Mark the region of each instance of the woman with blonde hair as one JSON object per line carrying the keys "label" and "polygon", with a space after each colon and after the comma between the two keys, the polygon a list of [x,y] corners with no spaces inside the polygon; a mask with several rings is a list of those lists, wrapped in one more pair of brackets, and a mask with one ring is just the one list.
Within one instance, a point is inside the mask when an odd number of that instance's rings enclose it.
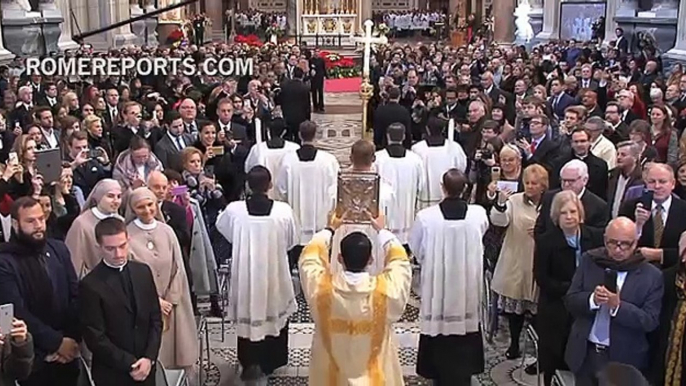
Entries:
{"label": "woman with blonde hair", "polygon": [[603,229],[588,227],[582,223],[585,217],[583,204],[575,192],[569,190],[557,193],[552,200],[551,209],[551,219],[554,226],[541,236],[534,253],[534,277],[539,288],[537,323],[536,329],[539,336],[539,363],[544,375],[544,382],[546,386],[550,385],[556,369],[565,370],[564,352],[573,320],[564,304],[564,299],[582,255],[587,251],[603,246]]}
{"label": "woman with blonde hair", "polygon": [[66,92],[62,98],[62,107],[66,108],[67,114],[75,117],[81,120],[80,106],[78,96],[75,92],[70,91]]}
{"label": "woman with blonde hair", "polygon": [[105,136],[105,132],[103,126],[103,119],[96,115],[91,115],[83,119],[83,127],[88,136],[88,144],[90,149],[97,149],[105,153],[106,162],[107,161],[111,160],[113,155],[113,150],[109,141]]}
{"label": "woman with blonde hair", "polygon": [[181,248],[173,229],[164,223],[156,196],[148,188],[142,187],[130,191],[126,213],[126,219],[132,259],[147,264],[153,273],[163,316],[163,330],[161,347],[158,359],[165,367],[177,369],[190,369],[196,362],[199,356],[196,325],[192,305],[189,286],[184,266]]}
{"label": "woman with blonde hair", "polygon": [[500,190],[496,201],[490,213],[490,218],[493,225],[507,228],[501,251],[495,269],[491,287],[498,296],[498,306],[508,317],[510,333],[510,345],[506,353],[507,359],[514,359],[520,356],[519,341],[526,313],[536,314],[537,290],[533,276],[534,227],[538,214],[538,208],[542,197],[548,188],[548,173],[544,167],[535,164],[527,167],[523,172],[524,193],[516,193],[509,190]]}

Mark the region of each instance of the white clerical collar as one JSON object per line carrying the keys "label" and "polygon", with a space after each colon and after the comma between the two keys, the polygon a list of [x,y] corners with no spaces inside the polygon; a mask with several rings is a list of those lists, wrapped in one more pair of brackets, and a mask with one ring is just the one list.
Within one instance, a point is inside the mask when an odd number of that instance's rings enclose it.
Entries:
{"label": "white clerical collar", "polygon": [[356,285],[360,283],[369,278],[369,273],[367,272],[354,272],[344,271],[344,275],[345,279],[349,284]]}
{"label": "white clerical collar", "polygon": [[154,230],[157,226],[157,220],[154,219],[152,223],[148,224],[143,223],[140,219],[138,219],[138,218],[134,220],[134,224],[143,230]]}
{"label": "white clerical collar", "polygon": [[108,267],[119,271],[120,273],[125,268],[128,262],[128,258],[124,263],[124,264],[118,267],[110,264],[104,259],[101,261]]}
{"label": "white clerical collar", "polygon": [[116,213],[108,214],[104,213],[97,208],[98,207],[92,207],[91,210],[94,216],[99,220],[103,220],[108,218],[113,217],[117,215]]}

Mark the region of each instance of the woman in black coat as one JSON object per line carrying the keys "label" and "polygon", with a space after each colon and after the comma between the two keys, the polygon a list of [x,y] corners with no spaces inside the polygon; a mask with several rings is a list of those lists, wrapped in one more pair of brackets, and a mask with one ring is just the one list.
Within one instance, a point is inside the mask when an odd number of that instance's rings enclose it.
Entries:
{"label": "woman in black coat", "polygon": [[563,303],[563,299],[568,290],[577,267],[583,254],[587,251],[603,246],[603,230],[592,229],[582,224],[584,217],[583,205],[576,194],[570,191],[562,191],[554,197],[551,207],[551,217],[556,226],[538,238],[534,255],[534,276],[540,290],[539,295],[537,322],[536,328],[539,338],[539,353],[538,357],[546,386],[550,384],[556,369],[566,369],[564,358],[565,348],[573,320]]}

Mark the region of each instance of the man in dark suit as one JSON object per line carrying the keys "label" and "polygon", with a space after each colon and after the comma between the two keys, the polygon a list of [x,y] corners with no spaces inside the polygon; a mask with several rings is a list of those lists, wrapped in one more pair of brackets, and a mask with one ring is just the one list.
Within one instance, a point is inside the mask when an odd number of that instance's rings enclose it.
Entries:
{"label": "man in dark suit", "polygon": [[105,100],[106,100],[106,109],[103,113],[102,117],[106,127],[110,130],[116,126],[120,123],[120,98],[118,90],[116,86],[111,86],[107,88]]}
{"label": "man in dark suit", "polygon": [[78,364],[80,333],[78,317],[78,281],[69,251],[63,242],[46,238],[46,218],[40,203],[31,197],[21,197],[12,204],[12,235],[10,241],[0,245],[0,304],[14,304],[14,317],[25,321],[33,338],[35,350],[34,368],[30,377],[19,384],[24,386],[63,385],[75,385],[79,374]]}
{"label": "man in dark suit", "polygon": [[191,136],[185,132],[185,126],[183,120],[177,111],[172,110],[165,113],[165,132],[155,146],[154,152],[164,167],[179,171],[183,169],[181,153],[186,147],[193,144],[193,140]]}
{"label": "man in dark suit", "polygon": [[86,198],[98,182],[103,179],[111,177],[111,164],[107,158],[106,152],[102,157],[91,158],[89,153],[88,136],[85,131],[74,131],[67,140],[68,150],[65,161],[70,163],[70,166],[73,172],[73,184],[81,189]]}
{"label": "man in dark suit", "polygon": [[18,123],[24,129],[33,122],[33,109],[34,105],[32,101],[33,99],[33,92],[31,86],[21,86],[18,91],[18,101],[13,110],[9,114],[8,124],[8,129],[13,130]]}
{"label": "man in dark suit", "polygon": [[315,112],[324,112],[324,81],[327,76],[327,73],[324,60],[320,57],[320,52],[318,48],[314,48],[312,52],[313,54],[309,61],[310,69],[311,88],[312,100]]}
{"label": "man in dark suit", "polygon": [[620,58],[623,58],[628,54],[629,50],[629,43],[627,39],[624,35],[624,32],[622,28],[616,28],[615,33],[617,37],[617,39],[615,43],[615,45],[620,54]]}
{"label": "man in dark suit", "polygon": [[[589,180],[587,185],[587,189],[599,197],[605,197],[607,193],[608,175],[608,167],[606,162],[590,152],[591,143],[589,135],[583,128],[578,128],[573,130],[570,137],[571,147],[570,154],[562,157],[559,161],[560,168],[565,165],[570,161],[574,159],[580,160],[587,165]],[[560,179],[559,181],[560,170],[557,170],[551,177],[556,183],[550,187],[560,187]]]}
{"label": "man in dark suit", "polygon": [[593,79],[593,67],[589,64],[584,64],[581,69],[581,78],[579,81],[579,89],[589,89],[595,91],[599,88],[599,82]]}
{"label": "man in dark suit", "polygon": [[611,210],[611,218],[617,217],[622,206],[625,200],[626,194],[632,187],[643,185],[642,172],[640,163],[641,151],[640,147],[631,141],[624,141],[617,144],[617,165],[609,174],[607,195],[606,200]]}
{"label": "man in dark suit", "polygon": [[621,113],[621,121],[630,126],[633,121],[639,119],[639,118],[632,110],[634,103],[635,98],[633,94],[630,90],[626,89],[620,91],[617,96],[618,101],[621,108],[620,115]]}
{"label": "man in dark suit", "polygon": [[155,365],[161,344],[162,326],[162,312],[152,272],[146,264],[130,260],[128,237],[125,223],[119,218],[108,218],[99,222],[95,227],[95,236],[103,260],[80,282],[80,318],[85,342],[92,353],[92,375],[94,383],[99,386],[155,386]]}
{"label": "man in dark suit", "polygon": [[562,190],[570,190],[575,192],[579,196],[584,208],[585,215],[584,224],[590,227],[597,228],[604,228],[608,222],[609,211],[606,202],[586,188],[589,178],[587,165],[581,160],[576,159],[570,161],[561,168],[560,175],[562,189],[557,189],[549,191],[542,197],[539,213],[534,229],[534,233],[535,237],[539,237],[554,226],[550,215],[552,200],[557,193]]}
{"label": "man in dark suit", "polygon": [[60,107],[60,100],[57,87],[55,83],[51,82],[46,82],[44,85],[45,94],[38,98],[36,105],[49,107],[53,114],[56,116]]}
{"label": "man in dark suit", "polygon": [[311,119],[311,105],[309,87],[303,81],[304,72],[297,66],[293,71],[293,77],[282,86],[281,92],[283,117],[287,127],[287,131],[289,139],[295,142],[299,142],[298,130],[301,123]]}
{"label": "man in dark suit", "polygon": [[245,141],[248,137],[247,128],[243,125],[233,122],[232,119],[234,115],[234,107],[232,102],[228,97],[220,100],[217,104],[216,115],[217,113],[217,128],[218,132],[224,132],[227,138],[231,139],[237,142]]}
{"label": "man in dark suit", "polygon": [[616,145],[621,142],[625,141],[629,139],[629,128],[627,124],[621,120],[621,108],[617,102],[612,101],[608,103],[605,109],[605,120],[612,126],[605,129],[604,134],[610,141]]}
{"label": "man in dark suit", "polygon": [[608,225],[605,235],[605,247],[592,250],[584,254],[565,298],[565,306],[574,318],[566,349],[565,358],[570,369],[575,375],[575,385],[582,386],[597,384],[596,374],[610,362],[617,362],[633,366],[644,373],[649,369],[649,349],[648,334],[658,327],[664,285],[661,272],[636,254],[637,237],[635,224],[629,219],[621,217],[614,220]]}
{"label": "man in dark suit", "polygon": [[140,137],[146,140],[152,149],[154,149],[157,141],[161,136],[158,127],[151,130],[146,130],[142,123],[142,106],[137,102],[126,102],[123,107],[123,121],[113,132],[114,152],[117,156],[129,148],[130,143],[134,136]]}
{"label": "man in dark suit", "polygon": [[686,224],[682,217],[686,210],[686,202],[671,194],[676,184],[673,170],[669,165],[656,163],[650,166],[644,182],[648,191],[652,191],[652,201],[649,194],[642,197],[625,202],[619,212],[619,216],[624,216],[635,220],[640,232],[640,238],[638,244],[640,254],[647,260],[664,269],[675,265],[680,261],[679,250],[679,240],[682,233],[686,231]]}
{"label": "man in dark suit", "polygon": [[565,116],[565,110],[570,106],[576,104],[575,98],[574,98],[565,92],[565,87],[561,79],[553,79],[551,82],[551,95],[548,101],[552,112],[554,116],[558,121],[562,121]]}
{"label": "man in dark suit", "polygon": [[409,111],[399,103],[401,95],[400,88],[393,87],[388,90],[388,102],[377,109],[374,115],[373,129],[374,133],[374,143],[378,149],[383,149],[387,144],[387,138],[386,131],[389,126],[394,123],[399,123],[403,124],[407,131],[403,145],[409,149],[411,145],[412,134],[411,133],[411,126],[412,120]]}
{"label": "man in dark suit", "polygon": [[557,161],[559,157],[557,153],[558,148],[558,144],[546,135],[550,123],[548,117],[542,114],[538,114],[531,117],[529,124],[529,132],[531,136],[530,142],[524,138],[519,139],[517,143],[520,148],[524,152],[526,157],[525,162],[527,166],[533,164],[538,164],[546,168],[549,174],[549,178],[550,182],[554,182],[551,177],[556,169]]}
{"label": "man in dark suit", "polygon": [[61,132],[59,129],[55,129],[53,114],[50,108],[46,106],[37,106],[34,110],[34,116],[41,129],[41,139],[37,145],[42,149],[55,149],[60,147],[60,142]]}

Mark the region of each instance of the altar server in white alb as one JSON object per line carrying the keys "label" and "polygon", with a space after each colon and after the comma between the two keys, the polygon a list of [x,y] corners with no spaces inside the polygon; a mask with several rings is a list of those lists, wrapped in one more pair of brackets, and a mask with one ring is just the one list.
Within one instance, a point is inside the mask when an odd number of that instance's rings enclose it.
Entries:
{"label": "altar server in white alb", "polygon": [[405,138],[405,125],[398,123],[394,123],[387,128],[388,146],[384,149],[376,152],[375,168],[382,179],[391,185],[395,193],[395,200],[391,203],[386,220],[388,229],[398,238],[403,245],[407,245],[411,226],[414,220],[418,196],[424,188],[424,172],[422,159],[416,154],[402,146]]}
{"label": "altar server in white alb", "polygon": [[[259,165],[267,168],[272,176],[276,176],[279,171],[283,157],[288,153],[299,149],[300,145],[283,139],[283,135],[285,130],[284,122],[281,118],[271,122],[269,129],[269,137],[265,142],[258,138],[258,142],[251,149],[245,162],[245,171],[247,175],[253,167]],[[268,194],[269,198],[277,200],[283,200],[275,189],[271,188]],[[261,130],[256,129],[256,133]]]}
{"label": "altar server in white alb", "polygon": [[421,267],[421,282],[420,287],[421,307],[420,312],[421,330],[416,368],[417,374],[434,381],[435,386],[470,386],[472,375],[484,372],[484,353],[480,319],[483,267],[483,237],[489,226],[488,216],[484,208],[478,205],[469,205],[461,197],[467,181],[463,173],[455,168],[444,173],[442,184],[445,198],[438,204],[420,211],[413,226],[410,238],[410,247]]}
{"label": "altar server in white alb", "polygon": [[[366,235],[372,242],[373,246],[372,261],[367,271],[373,275],[379,274],[384,269],[384,255],[383,246],[377,243],[378,233],[370,224],[344,224],[336,233],[332,242],[332,256],[338,256],[340,253],[340,245],[343,238],[347,235],[353,232],[360,232]],[[374,168],[375,154],[376,149],[374,143],[367,140],[359,140],[352,145],[350,159],[352,164],[350,171],[354,172],[371,173],[376,173]],[[379,213],[387,217],[389,216],[393,200],[395,199],[395,193],[391,185],[381,179],[379,191]],[[333,272],[340,272],[343,268],[338,260],[332,259],[331,265]]]}
{"label": "altar server in white alb", "polygon": [[272,187],[271,176],[268,170],[261,166],[256,166],[248,173],[247,180],[252,193],[245,201],[232,202],[218,217],[216,223],[217,229],[232,245],[232,256],[228,319],[235,324],[238,338],[237,347],[238,360],[243,370],[241,377],[244,381],[261,381],[276,369],[287,364],[288,352],[288,319],[297,309],[293,285],[288,262],[288,252],[295,244],[295,222],[291,208],[288,204],[267,198],[267,191]]}
{"label": "altar server in white alb", "polygon": [[326,226],[329,215],[334,208],[336,202],[338,173],[340,168],[338,161],[334,155],[316,148],[314,142],[317,131],[317,125],[311,121],[305,121],[300,126],[299,130],[302,143],[301,148],[284,156],[276,181],[276,189],[280,197],[292,207],[296,223],[296,247],[291,250],[290,255],[291,268],[296,268],[299,255],[304,245],[308,244],[314,234]]}
{"label": "altar server in white alb", "polygon": [[460,144],[454,141],[447,139],[443,136],[443,130],[445,126],[445,122],[438,118],[431,118],[427,125],[428,135],[426,139],[417,143],[412,146],[412,151],[419,155],[422,159],[424,164],[424,178],[426,182],[426,188],[421,192],[418,205],[420,210],[437,204],[442,200],[443,196],[441,186],[442,175],[451,168],[455,168],[464,173],[467,167],[467,158],[465,153]]}

